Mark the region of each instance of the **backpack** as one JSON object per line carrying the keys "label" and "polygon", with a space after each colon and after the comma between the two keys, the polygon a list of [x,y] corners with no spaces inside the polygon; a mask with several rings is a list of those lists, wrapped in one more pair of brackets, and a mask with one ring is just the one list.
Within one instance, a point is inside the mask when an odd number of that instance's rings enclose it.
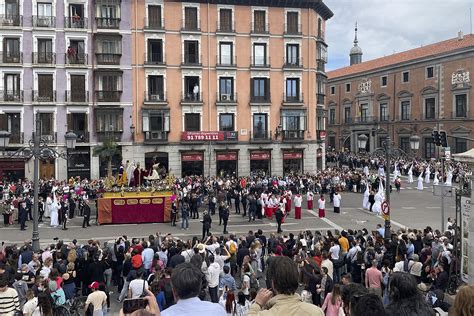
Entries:
{"label": "backpack", "polygon": [[249,276],[250,280],[250,287],[251,289],[255,289],[258,290],[259,288],[259,283],[258,279],[252,274],[250,273],[246,274]]}
{"label": "backpack", "polygon": [[237,253],[237,249],[236,244],[235,242],[232,242],[230,243],[229,252],[232,256],[233,255]]}
{"label": "backpack", "polygon": [[164,290],[165,304],[166,308],[167,308],[175,304],[174,294],[173,294],[171,282],[166,282],[164,286]]}

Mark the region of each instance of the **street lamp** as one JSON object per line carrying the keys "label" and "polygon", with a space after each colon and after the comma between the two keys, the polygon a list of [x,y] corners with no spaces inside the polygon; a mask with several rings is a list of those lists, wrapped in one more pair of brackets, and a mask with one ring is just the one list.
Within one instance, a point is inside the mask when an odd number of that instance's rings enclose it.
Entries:
{"label": "street lamp", "polygon": [[[28,142],[28,146],[21,148],[10,154],[4,154],[3,157],[10,157],[21,156],[28,159],[34,157],[34,176],[33,217],[32,248],[34,252],[38,252],[40,249],[38,224],[39,180],[39,160],[43,159],[62,158],[67,160],[67,152],[60,152],[48,146],[46,142],[41,137],[41,122],[39,112],[36,113],[35,126],[35,132],[32,139]],[[67,149],[74,149],[77,139],[77,135],[71,132],[67,132],[65,135],[66,145]],[[10,133],[6,131],[0,131],[0,149],[4,149],[8,146],[9,142]]]}
{"label": "street lamp", "polygon": [[360,134],[358,137],[358,148],[360,152],[360,150],[364,150],[366,149],[366,145],[368,140],[368,137],[364,134]]}
{"label": "street lamp", "polygon": [[418,151],[420,143],[420,137],[416,135],[414,135],[409,138],[410,143],[410,147],[412,151]]}

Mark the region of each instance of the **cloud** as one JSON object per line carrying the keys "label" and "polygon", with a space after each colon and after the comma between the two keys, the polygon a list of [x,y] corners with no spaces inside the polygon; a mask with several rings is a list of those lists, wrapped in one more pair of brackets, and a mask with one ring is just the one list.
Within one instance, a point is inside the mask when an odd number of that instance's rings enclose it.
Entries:
{"label": "cloud", "polygon": [[354,23],[358,22],[358,35],[359,45],[363,51],[363,61],[365,61],[452,38],[457,36],[457,32],[461,30],[466,34],[471,32],[470,20],[470,8],[474,6],[472,0],[341,0],[324,0],[325,4],[334,12],[334,16],[326,23],[326,41],[329,46],[328,51],[329,57],[327,69],[330,70],[340,68],[349,65],[349,51],[353,45],[354,35]]}

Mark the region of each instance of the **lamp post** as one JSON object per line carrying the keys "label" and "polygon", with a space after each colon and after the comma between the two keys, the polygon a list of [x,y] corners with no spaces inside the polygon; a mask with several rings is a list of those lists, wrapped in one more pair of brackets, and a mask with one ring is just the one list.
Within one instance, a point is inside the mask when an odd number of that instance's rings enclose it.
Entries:
{"label": "lamp post", "polygon": [[368,137],[364,134],[360,134],[358,137],[358,147],[359,151],[364,150],[366,149],[366,145],[368,140]]}
{"label": "lamp post", "polygon": [[[391,159],[395,160],[402,156],[408,156],[406,152],[399,148],[393,148],[393,143],[389,135],[382,144],[383,147],[375,149],[373,153],[376,155],[383,156],[385,157],[386,181],[385,182],[385,200],[389,206],[390,204],[390,199],[391,165]],[[385,216],[385,222],[384,239],[388,242],[391,238],[391,227],[390,214]],[[416,135],[410,136],[410,147],[413,152],[419,149],[420,138]],[[359,145],[359,149],[362,145],[365,149],[367,138],[365,135],[361,135],[358,137]]]}
{"label": "lamp post", "polygon": [[[40,248],[38,223],[39,187],[39,160],[43,159],[60,158],[67,159],[67,152],[59,152],[47,145],[45,141],[41,137],[41,122],[39,112],[36,113],[35,126],[35,132],[33,138],[28,142],[28,146],[19,149],[11,154],[4,154],[3,157],[9,157],[22,156],[26,158],[34,158],[34,185],[33,222],[32,243],[33,251],[37,252]],[[66,145],[67,149],[74,149],[76,144],[77,136],[74,132],[67,132],[65,135]],[[0,131],[0,148],[6,149],[9,143],[10,133],[6,131]]]}

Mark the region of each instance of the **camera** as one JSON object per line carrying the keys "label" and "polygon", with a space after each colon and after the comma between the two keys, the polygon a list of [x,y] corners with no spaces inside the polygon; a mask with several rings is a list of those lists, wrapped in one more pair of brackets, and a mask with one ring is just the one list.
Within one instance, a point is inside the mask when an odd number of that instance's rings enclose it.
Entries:
{"label": "camera", "polygon": [[125,299],[123,302],[123,310],[124,314],[129,314],[141,309],[145,309],[148,304],[148,301],[144,298],[138,298],[136,299]]}

